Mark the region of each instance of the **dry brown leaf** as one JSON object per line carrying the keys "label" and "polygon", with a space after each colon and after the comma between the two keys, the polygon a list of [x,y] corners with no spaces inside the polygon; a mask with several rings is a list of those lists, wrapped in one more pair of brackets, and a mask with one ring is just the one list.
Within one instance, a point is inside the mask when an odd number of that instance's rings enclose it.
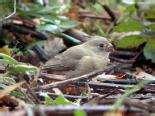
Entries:
{"label": "dry brown leaf", "polygon": [[66,14],[70,19],[75,20],[79,20],[79,7],[75,4],[74,3],[67,14]]}

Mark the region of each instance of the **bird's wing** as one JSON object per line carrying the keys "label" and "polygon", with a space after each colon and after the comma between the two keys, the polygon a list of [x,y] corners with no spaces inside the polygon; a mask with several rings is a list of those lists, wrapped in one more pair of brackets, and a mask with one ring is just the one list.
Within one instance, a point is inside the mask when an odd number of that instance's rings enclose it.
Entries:
{"label": "bird's wing", "polygon": [[82,57],[87,56],[91,56],[93,52],[91,51],[93,50],[88,50],[90,49],[86,47],[81,45],[79,45],[74,47],[73,47],[67,50],[63,53],[63,56],[68,58],[68,57],[72,59],[81,60]]}
{"label": "bird's wing", "polygon": [[62,54],[58,55],[51,59],[47,62],[46,63],[44,67],[44,69],[57,70],[68,70],[66,69],[74,70],[77,66],[80,60],[85,56],[90,56],[90,52],[88,51],[91,51],[86,49],[88,48],[86,48],[81,45],[77,45],[77,46],[72,47],[68,49],[64,52]]}
{"label": "bird's wing", "polygon": [[78,62],[77,60],[73,59],[68,59],[64,58],[63,60],[63,54],[61,57],[59,56],[56,57],[51,59],[47,62],[46,63],[43,67],[43,69],[47,69],[51,71],[58,71],[71,70],[75,68],[75,64],[79,63]]}

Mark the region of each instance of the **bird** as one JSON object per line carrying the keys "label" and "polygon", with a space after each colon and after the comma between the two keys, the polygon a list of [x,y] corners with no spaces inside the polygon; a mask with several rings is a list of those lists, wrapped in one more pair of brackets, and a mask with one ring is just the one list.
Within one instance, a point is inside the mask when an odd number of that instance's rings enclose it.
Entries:
{"label": "bird", "polygon": [[84,43],[76,46],[71,47],[62,53],[58,55],[46,62],[42,69],[44,70],[57,71],[61,71],[68,70],[70,71],[66,74],[68,78],[72,78],[78,76],[79,76],[92,72],[92,71],[104,69],[110,62],[109,57],[109,53],[113,51],[113,46],[106,38],[98,36],[95,36],[93,37]]}

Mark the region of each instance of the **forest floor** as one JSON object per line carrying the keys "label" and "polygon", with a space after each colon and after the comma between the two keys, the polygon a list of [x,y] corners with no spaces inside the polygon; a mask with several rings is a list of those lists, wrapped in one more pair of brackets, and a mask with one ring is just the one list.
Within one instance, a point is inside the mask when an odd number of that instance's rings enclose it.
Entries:
{"label": "forest floor", "polygon": [[[104,5],[100,2],[92,3],[85,0],[76,0],[71,2],[69,9],[65,0],[60,0],[60,2],[55,2],[53,6],[49,3],[41,7],[33,2],[29,7],[27,2],[23,3],[26,6],[17,9],[17,13],[7,20],[2,23],[2,33],[0,39],[0,68],[0,116],[34,116],[63,116],[61,115],[70,116],[104,116],[155,116],[155,70],[153,46],[152,48],[148,47],[154,40],[141,39],[142,32],[141,31],[144,27],[139,22],[141,21],[135,13],[134,5],[130,6],[126,5],[124,8],[122,4],[111,3]],[[104,53],[100,56],[98,55],[98,51],[92,51],[91,47],[86,45],[85,49],[81,49],[85,43],[97,38],[102,39],[106,39],[109,45],[114,45],[112,50],[104,44],[94,47],[102,47]],[[102,65],[104,57],[108,57],[108,60],[103,62],[107,65],[100,69],[94,67]],[[81,60],[85,56],[89,58],[85,61]],[[90,67],[91,71],[86,72]],[[59,63],[57,64],[57,58],[59,59]],[[27,11],[23,8],[29,8]],[[82,73],[78,73],[79,69]],[[67,10],[62,8],[67,7]],[[120,16],[122,21],[119,21]],[[133,20],[129,18],[134,17]]]}

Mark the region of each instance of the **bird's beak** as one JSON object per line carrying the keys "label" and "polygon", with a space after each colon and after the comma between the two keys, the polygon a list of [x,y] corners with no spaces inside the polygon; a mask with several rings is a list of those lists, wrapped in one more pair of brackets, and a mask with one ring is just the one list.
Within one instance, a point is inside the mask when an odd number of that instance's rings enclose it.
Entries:
{"label": "bird's beak", "polygon": [[106,47],[106,50],[104,51],[109,52],[114,52],[114,48],[112,44],[108,44]]}

